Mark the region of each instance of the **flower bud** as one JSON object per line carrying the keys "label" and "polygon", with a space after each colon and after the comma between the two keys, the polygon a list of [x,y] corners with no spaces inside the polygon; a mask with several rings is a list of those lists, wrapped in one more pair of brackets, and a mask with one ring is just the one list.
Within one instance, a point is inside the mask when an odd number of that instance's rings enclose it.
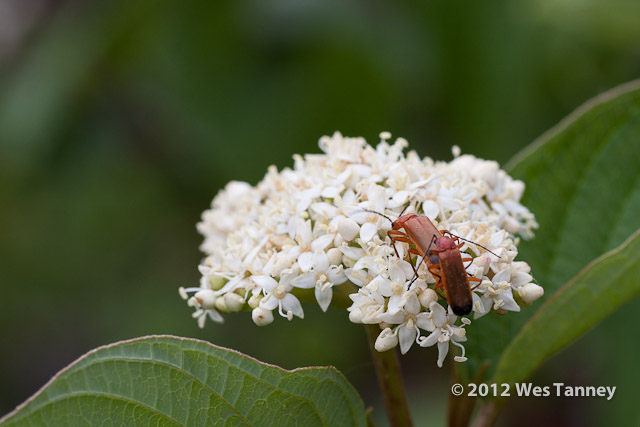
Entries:
{"label": "flower bud", "polygon": [[232,292],[224,294],[224,301],[228,311],[234,312],[238,312],[242,309],[244,305],[244,301],[243,297],[236,293]]}
{"label": "flower bud", "polygon": [[229,310],[226,304],[225,299],[224,297],[220,297],[215,300],[215,308],[222,312],[228,312]]}
{"label": "flower bud", "polygon": [[514,235],[518,233],[522,225],[517,219],[513,218],[507,218],[504,222],[503,220],[502,228]]}
{"label": "flower bud", "polygon": [[208,309],[214,308],[216,300],[216,296],[213,290],[208,289],[204,289],[197,292],[194,296],[197,301],[203,308]]}
{"label": "flower bud", "polygon": [[342,252],[337,248],[332,248],[327,251],[328,260],[330,265],[338,265],[342,263]]}
{"label": "flower bud", "polygon": [[254,309],[259,306],[261,299],[262,301],[263,295],[261,294],[257,294],[252,296],[251,296],[248,301],[249,306],[253,309]]}
{"label": "flower bud", "polygon": [[420,302],[423,307],[428,308],[431,303],[437,301],[438,297],[436,292],[432,289],[431,288],[427,288],[418,293],[418,298]]}
{"label": "flower bud", "polygon": [[536,284],[532,283],[528,283],[517,288],[518,294],[524,303],[529,304],[541,297],[544,293],[544,289],[540,286]]}
{"label": "flower bud", "polygon": [[383,352],[388,350],[394,347],[398,344],[398,338],[396,334],[389,328],[385,328],[380,334],[376,340],[375,345],[375,349],[379,352]]}
{"label": "flower bud", "polygon": [[362,311],[358,308],[355,308],[349,312],[349,320],[353,323],[362,323],[363,315]]}
{"label": "flower bud", "polygon": [[273,322],[274,319],[272,311],[265,309],[261,307],[257,307],[252,310],[252,318],[255,324],[259,326],[265,326]]}
{"label": "flower bud", "polygon": [[340,234],[346,241],[350,241],[354,239],[360,232],[360,228],[357,222],[350,218],[340,218],[338,225],[338,229]]}
{"label": "flower bud", "polygon": [[228,280],[222,277],[221,277],[213,276],[213,275],[209,277],[209,284],[212,290],[218,290],[220,289],[224,286],[227,281]]}

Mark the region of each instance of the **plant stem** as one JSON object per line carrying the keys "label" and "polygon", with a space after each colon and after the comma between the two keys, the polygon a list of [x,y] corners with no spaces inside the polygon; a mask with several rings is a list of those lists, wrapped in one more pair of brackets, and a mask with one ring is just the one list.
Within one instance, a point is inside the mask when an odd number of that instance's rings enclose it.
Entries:
{"label": "plant stem", "polygon": [[[463,393],[461,396],[457,396],[450,392],[448,407],[448,427],[465,427],[470,425],[470,422],[476,402],[477,397],[471,397]],[[482,364],[471,381],[476,384],[481,384],[484,380],[489,367],[489,361]],[[461,382],[460,368],[458,364],[452,364],[452,370],[451,385]]]}
{"label": "plant stem", "polygon": [[404,389],[399,359],[396,350],[392,349],[384,352],[378,352],[374,347],[376,339],[380,332],[378,325],[365,325],[367,332],[369,345],[378,380],[384,399],[388,419],[392,427],[401,426],[413,426],[409,409],[407,397]]}
{"label": "plant stem", "polygon": [[489,427],[494,425],[497,419],[505,400],[506,399],[492,399],[485,404],[480,410],[476,418],[474,423],[474,427]]}

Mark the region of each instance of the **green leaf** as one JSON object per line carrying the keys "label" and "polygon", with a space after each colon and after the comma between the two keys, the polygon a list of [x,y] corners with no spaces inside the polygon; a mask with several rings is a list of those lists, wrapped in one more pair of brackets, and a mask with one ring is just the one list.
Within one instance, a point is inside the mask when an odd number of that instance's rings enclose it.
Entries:
{"label": "green leaf", "polygon": [[640,277],[640,229],[622,245],[594,261],[576,277],[564,286],[544,304],[505,350],[496,370],[493,383],[518,382],[525,379],[547,358],[573,341],[623,304],[640,293],[640,281],[636,278]]}
{"label": "green leaf", "polygon": [[[512,176],[525,182],[526,190],[522,201],[536,216],[539,226],[534,239],[520,243],[518,259],[530,263],[533,277],[545,290],[544,301],[598,256],[618,246],[640,227],[640,148],[640,81],[635,81],[612,90],[586,103],[509,162],[505,167]],[[484,360],[491,360],[494,368],[500,356],[540,305],[537,301],[533,306],[505,316],[486,316],[468,327],[470,366],[472,371],[476,371]],[[591,316],[592,323],[583,325],[580,330],[586,330],[603,318]],[[614,298],[607,293],[600,298]]]}
{"label": "green leaf", "polygon": [[534,269],[535,278],[548,290],[554,291],[574,276],[591,261],[605,252],[618,246],[640,227],[640,94],[640,81],[634,81],[606,93],[588,102],[539,139],[508,163],[507,167],[513,177],[524,181],[527,186],[523,202],[533,211],[540,226],[535,239],[522,244],[521,251]]}
{"label": "green leaf", "polygon": [[356,391],[336,369],[331,367],[302,368],[290,371],[263,363],[235,351],[218,347],[203,341],[169,336],[150,336],[104,346],[90,352],[60,372],[36,394],[0,421],[6,425],[253,425],[285,426],[290,425],[366,425],[364,406]]}

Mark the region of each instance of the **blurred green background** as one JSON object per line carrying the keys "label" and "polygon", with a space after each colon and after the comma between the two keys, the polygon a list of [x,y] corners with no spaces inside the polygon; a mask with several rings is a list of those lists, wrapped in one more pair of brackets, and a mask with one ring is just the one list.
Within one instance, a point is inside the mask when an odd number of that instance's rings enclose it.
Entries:
{"label": "blurred green background", "polygon": [[[165,333],[201,338],[288,368],[315,364],[336,365],[361,392],[367,405],[376,405],[375,417],[384,419],[362,328],[348,323],[346,313],[334,309],[323,315],[316,306],[305,306],[305,320],[290,322],[280,319],[267,328],[255,328],[248,313],[228,316],[225,324],[198,329],[176,288],[197,285],[200,238],[194,225],[217,191],[229,180],[259,181],[269,165],[290,166],[292,153],[318,152],[317,139],[336,130],[374,142],[382,129],[407,138],[414,150],[437,159],[451,159],[450,146],[503,163],[588,98],[640,75],[640,4],[637,0],[521,2],[428,1],[424,2],[256,0],[224,2],[146,0],[127,1],[1,0],[0,5],[0,371],[0,416],[28,397],[60,369],[95,346],[142,335]],[[540,386],[559,381],[574,385],[620,385],[613,401],[587,399],[515,399],[500,421],[504,424],[539,425],[542,421],[565,425],[593,425],[640,420],[632,404],[640,343],[635,337],[610,332],[633,320],[630,305],[546,364],[533,381]],[[414,349],[403,360],[418,426],[445,419],[449,369],[437,370],[435,349]]]}

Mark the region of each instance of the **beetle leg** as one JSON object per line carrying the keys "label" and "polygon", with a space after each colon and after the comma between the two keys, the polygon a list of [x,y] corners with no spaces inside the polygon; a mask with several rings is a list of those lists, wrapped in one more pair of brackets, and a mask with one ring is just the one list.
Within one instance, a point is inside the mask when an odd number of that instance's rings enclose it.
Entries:
{"label": "beetle leg", "polygon": [[400,239],[405,238],[405,240],[407,236],[401,232],[394,230],[390,230],[388,233],[389,237],[391,238],[394,251],[397,257],[400,258],[399,253],[396,246],[396,241],[403,241]]}
{"label": "beetle leg", "polygon": [[[396,246],[396,242],[403,242],[411,244],[412,242],[405,233],[403,233],[397,230],[389,230],[387,233],[391,239],[394,250],[395,253],[398,258],[400,258],[399,253]],[[417,276],[417,271],[416,274]]]}
{"label": "beetle leg", "polygon": [[473,277],[468,277],[468,280],[471,281],[478,282],[478,284],[471,288],[472,291],[476,289],[482,282],[482,279],[477,278]]}
{"label": "beetle leg", "polygon": [[398,251],[395,244],[396,243],[395,240],[392,240],[392,245],[394,249],[395,253],[398,259],[399,258],[400,258]]}
{"label": "beetle leg", "polygon": [[437,291],[441,290],[436,288],[436,293],[442,298],[446,300],[447,299],[445,294],[444,296],[442,293],[441,293]]}
{"label": "beetle leg", "polygon": [[393,242],[394,241],[398,241],[408,243],[413,243],[409,238],[405,237],[398,236],[396,237],[392,237]]}
{"label": "beetle leg", "polygon": [[418,279],[418,277],[417,272],[416,274],[411,280],[408,285],[407,290],[409,290],[410,289],[412,284]]}
{"label": "beetle leg", "polygon": [[415,267],[413,263],[410,262],[409,264],[410,264],[415,274],[415,278],[413,279],[411,283],[416,280],[418,276],[418,272],[416,267]]}
{"label": "beetle leg", "polygon": [[440,264],[433,264],[428,267],[429,271],[436,280],[437,284],[436,283],[436,287],[438,287],[442,286],[441,281],[441,275]]}

